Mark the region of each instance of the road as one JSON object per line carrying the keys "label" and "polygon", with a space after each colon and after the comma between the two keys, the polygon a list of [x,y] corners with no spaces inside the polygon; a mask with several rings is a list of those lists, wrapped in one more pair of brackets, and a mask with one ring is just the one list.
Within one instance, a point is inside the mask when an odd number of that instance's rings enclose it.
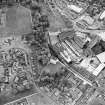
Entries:
{"label": "road", "polygon": [[67,65],[65,65],[67,69],[71,72],[76,76],[81,79],[85,82],[92,86],[92,82],[77,72],[71,67],[70,67]]}

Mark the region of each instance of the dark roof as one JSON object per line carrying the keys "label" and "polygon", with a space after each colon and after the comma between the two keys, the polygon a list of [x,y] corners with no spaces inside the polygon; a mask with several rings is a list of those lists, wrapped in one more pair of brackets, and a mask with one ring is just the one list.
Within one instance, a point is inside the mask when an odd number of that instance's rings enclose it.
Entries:
{"label": "dark roof", "polygon": [[73,30],[69,30],[71,31],[61,32],[59,35],[60,40],[62,40],[68,37],[71,38],[73,38],[74,34],[75,36],[75,31]]}
{"label": "dark roof", "polygon": [[77,43],[79,47],[82,48],[83,48],[84,43],[82,39],[77,36],[74,36],[74,40],[76,43],[76,45]]}

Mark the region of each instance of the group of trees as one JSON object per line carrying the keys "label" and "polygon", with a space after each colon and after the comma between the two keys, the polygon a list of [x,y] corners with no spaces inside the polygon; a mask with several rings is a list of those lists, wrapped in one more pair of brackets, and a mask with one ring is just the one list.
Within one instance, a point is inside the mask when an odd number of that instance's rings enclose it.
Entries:
{"label": "group of trees", "polygon": [[86,11],[91,17],[93,17],[100,13],[103,9],[104,7],[105,9],[105,0],[76,0],[77,3],[85,4],[84,3],[88,5],[89,5]]}
{"label": "group of trees", "polygon": [[89,8],[88,6],[87,12],[91,15],[89,16],[93,16],[92,17],[97,15],[97,14],[101,13],[102,10],[105,9],[105,0],[91,0],[87,3],[89,3]]}
{"label": "group of trees", "polygon": [[47,63],[49,60],[49,54],[50,56],[49,52],[50,53],[47,42],[47,37],[48,33],[49,23],[47,15],[43,15],[41,6],[37,5],[35,5],[35,4],[31,6],[32,16],[33,26],[32,24],[33,32],[34,40],[31,44],[30,46],[36,49],[37,49],[37,54],[38,54],[37,56],[40,64],[41,63],[43,65],[47,64]]}
{"label": "group of trees", "polygon": [[[61,90],[61,83],[63,78],[66,77],[67,73],[68,75],[68,70],[65,69],[66,70],[62,70],[59,72],[57,72],[53,74],[43,71],[43,73],[42,73],[38,82],[38,86],[41,87],[46,87],[47,86],[50,90],[54,90],[52,89],[56,88],[60,90]],[[61,68],[63,69],[65,68]]]}
{"label": "group of trees", "polygon": [[93,46],[92,50],[95,54],[99,54],[105,51],[105,41],[101,40],[99,41],[101,42],[97,42],[95,46]]}
{"label": "group of trees", "polygon": [[94,5],[89,5],[89,6],[86,11],[91,17],[93,17],[99,14],[100,12],[101,14],[102,8],[100,6]]}

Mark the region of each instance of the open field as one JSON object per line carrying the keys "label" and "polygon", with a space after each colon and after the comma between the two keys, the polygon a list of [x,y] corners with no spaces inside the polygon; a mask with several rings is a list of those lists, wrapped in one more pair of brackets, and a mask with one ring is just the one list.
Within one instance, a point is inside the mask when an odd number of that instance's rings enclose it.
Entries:
{"label": "open field", "polygon": [[27,9],[21,6],[14,6],[12,7],[7,9],[6,13],[4,13],[5,17],[4,15],[5,19],[3,24],[5,25],[0,26],[0,32],[1,36],[3,36],[8,35],[8,36],[13,34],[14,33],[16,35],[20,35],[30,33],[32,32],[31,25],[31,15],[30,10]]}

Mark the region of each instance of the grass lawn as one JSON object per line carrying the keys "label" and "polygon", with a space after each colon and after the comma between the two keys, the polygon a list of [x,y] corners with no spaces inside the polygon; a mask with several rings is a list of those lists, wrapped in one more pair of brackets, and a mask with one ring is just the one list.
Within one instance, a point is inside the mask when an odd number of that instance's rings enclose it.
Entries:
{"label": "grass lawn", "polygon": [[12,34],[15,33],[15,35],[19,35],[26,34],[32,32],[31,25],[31,15],[30,10],[27,9],[21,6],[15,6],[8,8],[8,9],[6,13],[6,23],[4,27],[1,26],[0,29],[0,34],[3,36],[5,36],[5,32],[6,33],[6,37],[7,36]]}

